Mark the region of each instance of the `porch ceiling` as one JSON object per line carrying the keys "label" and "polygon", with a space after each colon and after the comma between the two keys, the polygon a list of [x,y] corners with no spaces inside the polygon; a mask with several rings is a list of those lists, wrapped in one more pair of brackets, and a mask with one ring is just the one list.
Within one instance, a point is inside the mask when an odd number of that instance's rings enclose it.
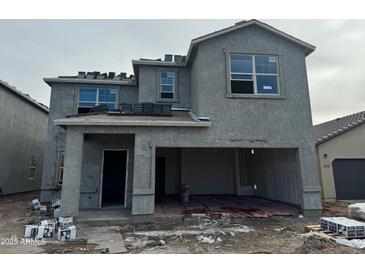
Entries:
{"label": "porch ceiling", "polygon": [[118,116],[103,114],[83,116],[73,117],[61,119],[54,120],[55,125],[62,126],[143,126],[186,127],[211,127],[211,121],[201,121],[193,118],[189,113],[185,112],[174,112],[172,116],[167,117],[155,116]]}

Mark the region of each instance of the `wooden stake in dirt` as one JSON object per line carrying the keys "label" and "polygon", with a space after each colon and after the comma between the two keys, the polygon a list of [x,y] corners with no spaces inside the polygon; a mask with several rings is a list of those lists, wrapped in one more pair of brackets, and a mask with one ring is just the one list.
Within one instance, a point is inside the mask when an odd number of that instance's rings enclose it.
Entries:
{"label": "wooden stake in dirt", "polygon": [[307,225],[306,227],[305,225],[304,231],[307,232],[315,231],[316,232],[321,231],[321,229],[320,225]]}

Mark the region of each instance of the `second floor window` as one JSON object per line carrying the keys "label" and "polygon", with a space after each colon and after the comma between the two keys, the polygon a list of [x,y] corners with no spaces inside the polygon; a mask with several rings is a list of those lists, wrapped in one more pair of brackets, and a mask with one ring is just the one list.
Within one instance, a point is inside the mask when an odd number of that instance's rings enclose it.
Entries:
{"label": "second floor window", "polygon": [[174,99],[175,97],[175,73],[173,72],[161,72],[160,75],[160,99]]}
{"label": "second floor window", "polygon": [[79,93],[79,98],[78,113],[85,113],[90,112],[91,108],[95,106],[104,104],[107,105],[109,110],[114,110],[116,109],[117,97],[117,91],[116,89],[108,88],[80,88]]}
{"label": "second floor window", "polygon": [[230,54],[229,58],[230,66],[230,74],[231,94],[272,94],[274,95],[279,94],[279,77],[277,56],[273,55],[257,55],[235,54]]}

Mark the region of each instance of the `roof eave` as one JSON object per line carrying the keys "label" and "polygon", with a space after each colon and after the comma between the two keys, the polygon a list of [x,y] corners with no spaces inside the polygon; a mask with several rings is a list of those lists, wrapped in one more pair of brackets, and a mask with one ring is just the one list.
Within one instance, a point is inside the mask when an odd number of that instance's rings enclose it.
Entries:
{"label": "roof eave", "polygon": [[132,65],[137,65],[154,66],[160,66],[177,67],[182,67],[186,66],[186,62],[180,63],[171,62],[159,61],[146,61],[136,60],[132,60]]}
{"label": "roof eave", "polygon": [[133,86],[137,85],[135,81],[117,81],[113,80],[93,79],[82,79],[76,78],[72,79],[62,78],[43,78],[44,81],[50,86],[54,83],[67,83],[86,84],[92,84],[111,85],[118,85]]}
{"label": "roof eave", "polygon": [[207,35],[193,39],[190,44],[189,49],[187,55],[187,63],[189,63],[191,54],[194,47],[198,44],[202,42],[233,31],[255,24],[261,27],[278,35],[304,47],[305,49],[306,57],[310,54],[315,51],[316,47],[310,44],[292,36],[269,25],[255,19],[253,19],[244,23],[238,24]]}
{"label": "roof eave", "polygon": [[106,119],[98,119],[92,120],[82,119],[72,120],[67,118],[65,119],[60,119],[54,120],[54,124],[61,127],[72,126],[123,126],[156,127],[210,127],[211,125],[210,121],[205,122],[201,121],[197,122],[198,121],[149,121],[145,120],[135,121],[128,120],[118,121],[114,121]]}

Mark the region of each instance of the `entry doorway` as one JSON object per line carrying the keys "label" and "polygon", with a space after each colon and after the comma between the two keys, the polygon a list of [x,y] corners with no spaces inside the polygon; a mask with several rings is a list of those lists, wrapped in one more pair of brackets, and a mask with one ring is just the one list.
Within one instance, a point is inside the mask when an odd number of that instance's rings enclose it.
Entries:
{"label": "entry doorway", "polygon": [[104,150],[103,155],[103,170],[102,174],[101,197],[101,207],[125,206],[125,202],[127,170],[127,162],[128,150]]}

